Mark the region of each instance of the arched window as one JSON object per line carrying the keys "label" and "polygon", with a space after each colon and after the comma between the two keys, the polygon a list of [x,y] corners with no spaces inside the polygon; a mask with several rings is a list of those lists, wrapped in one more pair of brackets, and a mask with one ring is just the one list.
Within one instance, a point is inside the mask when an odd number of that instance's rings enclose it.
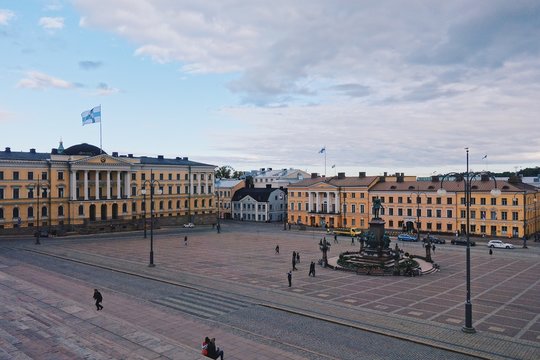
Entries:
{"label": "arched window", "polygon": [[47,217],[48,215],[48,211],[46,206],[44,206],[43,208],[42,206],[41,212],[41,216],[43,217]]}
{"label": "arched window", "polygon": [[205,201],[206,203],[205,199],[202,199],[202,206],[204,209],[205,205]]}
{"label": "arched window", "polygon": [[83,214],[84,216],[84,207],[83,205],[79,205],[78,212],[78,214],[82,216]]}
{"label": "arched window", "polygon": [[180,209],[180,204],[181,204],[180,200],[177,200],[176,204],[176,208],[179,209]]}
{"label": "arched window", "polygon": [[58,208],[58,216],[64,216],[64,208],[61,204]]}
{"label": "arched window", "polygon": [[188,200],[185,200],[184,203],[184,207],[186,208],[190,207],[188,205]]}
{"label": "arched window", "polygon": [[194,207],[197,208],[198,206],[198,199],[195,199],[194,202]]}
{"label": "arched window", "polygon": [[127,205],[125,202],[122,206],[122,211],[123,213],[127,213]]}
{"label": "arched window", "polygon": [[33,218],[34,214],[33,207],[29,207],[27,210],[27,218]]}

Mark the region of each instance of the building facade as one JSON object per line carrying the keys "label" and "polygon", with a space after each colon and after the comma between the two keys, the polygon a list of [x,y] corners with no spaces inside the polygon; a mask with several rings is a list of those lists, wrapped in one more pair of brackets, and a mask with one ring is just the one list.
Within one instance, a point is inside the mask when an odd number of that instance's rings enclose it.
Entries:
{"label": "building facade", "polygon": [[[465,182],[460,177],[443,180],[436,176],[427,181],[418,181],[412,176],[407,177],[400,173],[391,176],[367,177],[361,173],[358,178],[345,177],[342,172],[335,178],[314,177],[290,186],[288,203],[289,221],[314,226],[345,227],[368,229],[371,209],[374,199],[380,199],[382,206],[379,214],[386,222],[386,229],[398,232],[416,232],[419,228],[421,232],[448,234],[466,233],[466,221]],[[540,231],[539,212],[540,200],[538,188],[523,182],[517,177],[495,183],[490,177],[483,177],[471,182],[470,227],[470,234],[474,236],[518,237],[529,236]],[[502,193],[495,197],[491,192],[495,187]],[[444,194],[439,190],[444,188]]]}
{"label": "building facade", "polygon": [[289,168],[290,169],[284,169],[274,170],[271,168],[263,168],[258,171],[251,171],[250,173],[253,177],[253,183],[255,188],[266,188],[268,184],[273,188],[279,188],[288,189],[289,184],[293,184],[303,180],[310,177],[310,174],[302,170]]}
{"label": "building facade", "polygon": [[245,188],[238,190],[234,193],[232,201],[233,213],[233,219],[245,221],[268,222],[283,222],[286,217],[287,198],[285,189],[276,189],[268,187],[269,188]]}
{"label": "building facade", "polygon": [[346,177],[344,172],[335,177],[320,177],[313,173],[310,178],[288,186],[288,222],[293,223],[319,227],[357,227],[367,229],[370,216],[369,189],[377,183],[379,177],[373,176],[366,176],[364,172],[360,172],[358,177]]}
{"label": "building facade", "polygon": [[111,156],[90,144],[79,144],[63,150],[61,146],[50,153],[39,153],[32,149],[28,152],[12,152],[9,147],[0,153],[0,230],[34,228],[38,225],[54,231],[68,231],[78,228],[95,228],[99,230],[131,228],[140,226],[152,214],[149,202],[153,197],[153,213],[163,224],[188,221],[207,222],[206,218],[215,218],[216,209],[213,190],[215,166],[191,161],[187,157],[171,159],[162,157],[135,157],[131,154],[119,155],[114,151]]}
{"label": "building facade", "polygon": [[245,187],[245,180],[227,179],[217,179],[215,183],[215,187],[217,194],[218,214],[221,219],[232,219],[232,198],[235,192],[240,189]]}

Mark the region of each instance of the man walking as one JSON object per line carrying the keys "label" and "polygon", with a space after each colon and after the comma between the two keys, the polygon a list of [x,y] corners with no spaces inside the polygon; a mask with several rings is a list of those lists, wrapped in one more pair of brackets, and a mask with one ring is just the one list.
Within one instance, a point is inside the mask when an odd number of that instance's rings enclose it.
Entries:
{"label": "man walking", "polygon": [[93,298],[95,300],[95,304],[98,311],[103,309],[103,307],[101,304],[101,303],[103,300],[103,298],[100,292],[96,289],[94,289],[94,293]]}
{"label": "man walking", "polygon": [[308,277],[311,276],[315,277],[315,264],[312,260],[310,266],[310,267],[308,275]]}
{"label": "man walking", "polygon": [[188,239],[186,235],[184,238],[184,246],[187,246],[188,244]]}
{"label": "man walking", "polygon": [[296,253],[297,252],[293,251],[292,260],[292,270],[297,270],[296,265]]}
{"label": "man walking", "polygon": [[290,270],[287,274],[288,282],[288,286],[291,287],[292,285],[292,270]]}
{"label": "man walking", "polygon": [[279,254],[279,245],[276,245],[275,250],[275,254]]}

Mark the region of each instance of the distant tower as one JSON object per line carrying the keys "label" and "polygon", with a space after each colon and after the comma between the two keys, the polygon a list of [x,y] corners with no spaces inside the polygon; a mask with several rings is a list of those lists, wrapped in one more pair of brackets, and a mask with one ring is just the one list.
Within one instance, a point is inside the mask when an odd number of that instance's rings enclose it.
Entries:
{"label": "distant tower", "polygon": [[59,144],[57,151],[58,149],[58,154],[63,154],[64,151],[63,142],[61,138]]}

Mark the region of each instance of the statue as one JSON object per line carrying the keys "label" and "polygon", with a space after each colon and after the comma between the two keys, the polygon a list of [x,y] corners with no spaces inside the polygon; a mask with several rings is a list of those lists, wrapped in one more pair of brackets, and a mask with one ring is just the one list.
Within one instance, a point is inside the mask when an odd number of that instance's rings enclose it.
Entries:
{"label": "statue", "polygon": [[382,209],[381,201],[379,198],[375,198],[373,202],[373,208],[372,206],[373,214],[374,218],[377,219],[381,217],[379,215],[380,211],[381,207]]}

